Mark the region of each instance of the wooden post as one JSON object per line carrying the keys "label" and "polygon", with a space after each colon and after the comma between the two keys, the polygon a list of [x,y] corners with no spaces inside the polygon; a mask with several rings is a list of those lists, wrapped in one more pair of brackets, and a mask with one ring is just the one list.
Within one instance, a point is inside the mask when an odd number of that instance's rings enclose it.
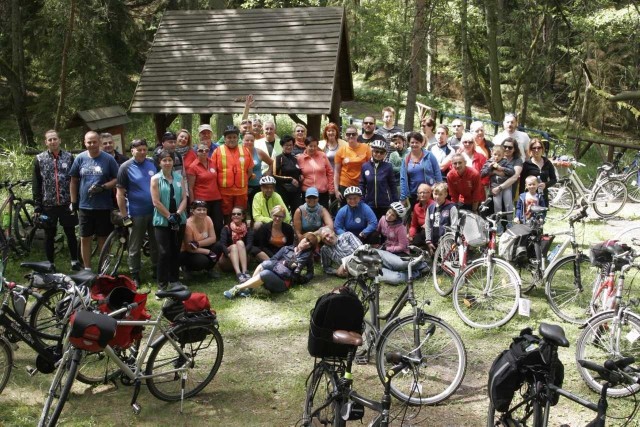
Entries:
{"label": "wooden post", "polygon": [[308,115],[307,118],[307,135],[310,136],[320,137],[320,135],[321,115]]}

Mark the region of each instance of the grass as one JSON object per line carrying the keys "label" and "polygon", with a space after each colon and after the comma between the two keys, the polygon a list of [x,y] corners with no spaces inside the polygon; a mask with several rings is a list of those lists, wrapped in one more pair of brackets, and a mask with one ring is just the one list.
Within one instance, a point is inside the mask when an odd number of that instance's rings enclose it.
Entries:
{"label": "grass", "polygon": [[[139,400],[144,411],[137,417],[129,410],[132,388],[118,384],[89,388],[77,383],[63,413],[62,426],[191,426],[208,425],[231,426],[292,426],[297,424],[301,416],[305,390],[305,380],[314,363],[306,349],[309,315],[317,298],[343,282],[338,279],[325,276],[317,269],[315,278],[310,284],[295,288],[284,294],[270,296],[262,294],[247,299],[225,300],[221,293],[236,283],[231,274],[214,281],[197,276],[190,286],[192,290],[207,293],[218,314],[225,347],[223,363],[213,382],[199,395],[185,403],[183,414],[179,412],[180,404],[157,401],[143,387]],[[541,322],[560,323],[548,307],[542,289],[537,289],[528,297],[532,300],[531,318],[517,316],[501,329],[487,331],[472,329],[463,324],[454,312],[450,299],[438,297],[428,280],[425,285],[431,299],[427,311],[443,318],[462,335],[468,354],[467,374],[460,389],[443,405],[422,408],[413,425],[426,426],[469,426],[483,424],[487,408],[486,383],[489,366],[496,356],[524,326],[536,326]],[[24,366],[34,365],[35,354],[21,343],[16,354],[16,365],[8,386],[0,396],[0,418],[5,426],[32,426],[37,422],[45,392],[51,379],[51,375],[39,374],[29,378]],[[578,329],[575,325],[562,324],[573,346],[559,351],[566,368],[564,387],[592,400],[598,398],[581,382],[573,360]],[[552,424],[584,425],[592,416],[590,412],[561,398],[560,404],[552,410]],[[354,368],[355,388],[370,397],[380,397],[382,389],[373,363]],[[586,244],[606,238],[612,234],[612,225],[602,221],[590,221],[582,235]],[[388,308],[402,288],[384,285],[382,289],[383,309]],[[8,279],[19,281],[22,274],[17,260],[12,260],[7,270]],[[152,313],[157,313],[159,303],[150,297],[148,306]],[[610,400],[611,411],[619,410],[623,401]],[[69,262],[62,254],[58,263],[64,271]],[[551,231],[567,225],[550,223],[547,229]],[[42,259],[42,253],[35,252],[30,259]],[[153,287],[149,282],[143,288]]]}

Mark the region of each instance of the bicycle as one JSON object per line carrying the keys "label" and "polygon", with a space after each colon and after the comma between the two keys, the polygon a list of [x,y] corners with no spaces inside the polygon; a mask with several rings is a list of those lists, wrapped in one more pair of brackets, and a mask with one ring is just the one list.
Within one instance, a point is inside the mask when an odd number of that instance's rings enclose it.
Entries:
{"label": "bicycle", "polygon": [[640,373],[632,372],[628,369],[629,364],[634,362],[627,359],[615,360],[608,360],[602,365],[586,360],[579,360],[579,366],[597,372],[606,381],[600,393],[600,398],[597,404],[591,402],[563,389],[554,383],[558,366],[562,366],[559,362],[557,351],[559,347],[568,347],[569,343],[561,327],[542,323],[539,329],[542,340],[537,350],[542,354],[549,354],[549,360],[543,357],[544,365],[525,366],[525,380],[515,398],[516,402],[512,401],[507,411],[498,413],[490,400],[488,411],[487,427],[525,426],[538,427],[545,427],[549,425],[550,408],[561,395],[566,398],[597,413],[596,417],[589,423],[588,427],[605,427],[607,407],[607,389],[623,384],[637,384],[640,380]]}
{"label": "bicycle", "polygon": [[[122,219],[119,214],[115,216],[112,215],[112,220],[114,224],[114,229],[107,238],[100,252],[98,264],[98,270],[99,274],[104,274],[114,276],[118,274],[118,270],[121,264],[124,253],[128,250],[129,236],[129,228],[123,224]],[[141,248],[142,253],[149,258],[150,255],[150,245],[148,236],[146,233]]]}
{"label": "bicycle", "polygon": [[598,174],[591,188],[587,187],[578,176],[574,168],[587,166],[582,163],[563,157],[553,161],[554,166],[566,168],[568,176],[561,178],[555,186],[549,188],[549,207],[554,208],[550,212],[550,218],[561,220],[569,216],[578,204],[585,203],[593,208],[594,212],[601,218],[609,218],[615,215],[624,207],[627,197],[627,189],[625,183],[618,179],[609,177],[608,172],[611,166],[603,165],[598,168]]}
{"label": "bicycle", "polygon": [[475,328],[488,329],[501,326],[508,322],[515,314],[519,305],[521,289],[521,280],[516,270],[506,261],[495,256],[496,246],[497,225],[500,220],[513,212],[499,212],[486,217],[489,238],[487,248],[483,256],[471,262],[455,277],[453,288],[453,301],[456,312],[461,319],[468,325]]}
{"label": "bicycle", "polygon": [[[560,232],[554,235],[567,234],[571,237],[553,250],[555,258],[549,265],[545,271],[543,279],[545,283],[545,295],[552,311],[564,321],[576,324],[582,324],[589,317],[589,307],[593,286],[601,280],[601,271],[592,265],[588,256],[583,253],[576,239],[575,224],[587,218],[587,207],[583,206],[581,210],[568,219],[569,230]],[[570,244],[573,252],[567,255],[562,255]]]}
{"label": "bicycle", "polygon": [[32,199],[23,199],[16,195],[14,189],[18,187],[23,187],[31,185],[31,181],[25,180],[21,180],[13,182],[7,181],[0,183],[0,188],[6,189],[8,193],[7,197],[0,207],[0,215],[2,219],[0,230],[8,240],[9,246],[19,257],[29,252],[33,235],[35,231],[34,214],[35,205]]}
{"label": "bicycle", "polygon": [[[408,277],[406,285],[386,314],[380,315],[379,256],[366,245],[355,251],[351,262],[346,263],[351,273],[357,277],[347,281],[344,286],[354,289],[362,302],[369,319],[364,321],[364,333],[365,347],[362,359],[367,362],[374,348],[376,353],[376,365],[379,379],[384,382],[389,365],[383,354],[390,352],[399,352],[420,361],[413,365],[411,370],[405,370],[390,389],[390,393],[399,400],[414,405],[433,405],[445,400],[453,394],[460,385],[466,372],[466,350],[463,342],[458,333],[442,319],[426,313],[422,307],[430,301],[425,301],[419,306],[414,293],[413,267],[422,261],[425,254],[418,248],[410,246],[412,253],[417,255],[407,261]],[[411,306],[413,313],[403,317],[399,316],[407,304]],[[360,270],[352,264],[357,257],[361,257]],[[380,324],[381,319],[387,322],[383,329]],[[436,376],[439,381],[431,381]]]}
{"label": "bicycle", "polygon": [[[164,299],[163,308],[153,320],[116,320],[117,327],[137,327],[152,326],[151,331],[143,346],[133,345],[128,353],[108,345],[103,350],[104,355],[118,367],[115,372],[105,372],[104,381],[120,376],[122,384],[135,386],[131,403],[134,414],[138,415],[141,411],[141,406],[136,402],[143,381],[154,397],[167,402],[180,401],[196,395],[210,383],[217,372],[221,363],[223,354],[223,343],[215,315],[208,310],[197,313],[178,316],[167,326],[162,316],[167,316],[166,309],[176,302],[188,300],[192,292],[182,285],[167,290],[155,292],[158,298]],[[47,395],[38,426],[55,426],[64,407],[77,373],[80,364],[86,352],[73,346],[69,346],[62,356]],[[141,303],[124,301],[123,307],[109,313],[109,317],[116,318],[121,315],[128,316],[131,311],[139,307]],[[114,302],[107,302],[113,307]]]}
{"label": "bicycle", "polygon": [[640,202],[640,181],[639,177],[640,167],[640,151],[636,152],[635,156],[630,164],[623,167],[621,165],[621,160],[624,154],[622,151],[616,151],[612,163],[606,163],[606,165],[611,165],[610,177],[619,179],[625,183],[627,190],[628,198],[632,201],[637,203]]}
{"label": "bicycle", "polygon": [[333,332],[333,343],[347,345],[351,347],[345,360],[340,358],[323,358],[316,363],[306,382],[307,389],[302,423],[302,427],[307,427],[319,425],[331,425],[335,427],[344,427],[348,421],[361,419],[364,415],[364,407],[368,408],[380,414],[368,425],[374,427],[388,427],[392,419],[390,411],[391,406],[392,380],[401,372],[412,369],[414,365],[419,364],[421,360],[395,353],[385,354],[385,360],[393,365],[385,374],[383,397],[379,402],[362,396],[352,389],[353,382],[351,370],[356,348],[362,344],[362,336],[356,333],[342,330],[338,330]]}
{"label": "bicycle", "polygon": [[[593,360],[600,363],[609,358],[618,359],[628,357],[640,357],[640,316],[631,310],[640,304],[640,300],[634,299],[624,302],[623,297],[625,290],[624,286],[626,273],[632,268],[639,269],[640,264],[632,262],[636,255],[631,251],[625,253],[614,255],[611,264],[617,264],[620,268],[620,273],[616,284],[613,283],[614,278],[612,274],[599,286],[595,289],[592,304],[599,304],[593,310],[602,309],[607,311],[595,312],[593,316],[587,320],[577,340],[576,358]],[[591,373],[583,367],[578,367],[579,373],[588,386],[596,392],[600,392],[603,388],[595,379]],[[640,384],[632,387],[609,388],[608,395],[612,397],[622,397],[637,393],[640,389]],[[638,370],[640,366],[636,364],[632,368]],[[611,294],[615,287],[615,295]]]}

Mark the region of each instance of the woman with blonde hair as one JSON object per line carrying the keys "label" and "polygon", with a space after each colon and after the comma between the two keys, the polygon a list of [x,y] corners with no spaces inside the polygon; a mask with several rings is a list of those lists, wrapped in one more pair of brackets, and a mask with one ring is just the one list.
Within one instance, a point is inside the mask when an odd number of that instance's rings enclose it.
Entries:
{"label": "woman with blonde hair", "polygon": [[271,210],[272,222],[264,223],[255,233],[252,254],[261,261],[266,261],[283,247],[293,244],[295,233],[291,225],[284,222],[286,215],[286,210],[284,206],[278,205]]}

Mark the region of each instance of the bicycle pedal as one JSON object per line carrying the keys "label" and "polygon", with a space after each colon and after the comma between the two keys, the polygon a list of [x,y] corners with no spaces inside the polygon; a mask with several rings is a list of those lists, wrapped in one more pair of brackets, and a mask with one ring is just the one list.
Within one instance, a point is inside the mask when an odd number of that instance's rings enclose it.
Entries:
{"label": "bicycle pedal", "polygon": [[474,297],[467,297],[463,299],[463,301],[464,305],[468,308],[472,308],[475,304],[476,302],[476,298]]}
{"label": "bicycle pedal", "polygon": [[133,413],[136,415],[139,415],[141,412],[141,406],[137,403],[133,403],[132,406]]}
{"label": "bicycle pedal", "polygon": [[27,366],[26,369],[28,375],[32,377],[38,373],[39,372],[38,369],[31,366]]}

